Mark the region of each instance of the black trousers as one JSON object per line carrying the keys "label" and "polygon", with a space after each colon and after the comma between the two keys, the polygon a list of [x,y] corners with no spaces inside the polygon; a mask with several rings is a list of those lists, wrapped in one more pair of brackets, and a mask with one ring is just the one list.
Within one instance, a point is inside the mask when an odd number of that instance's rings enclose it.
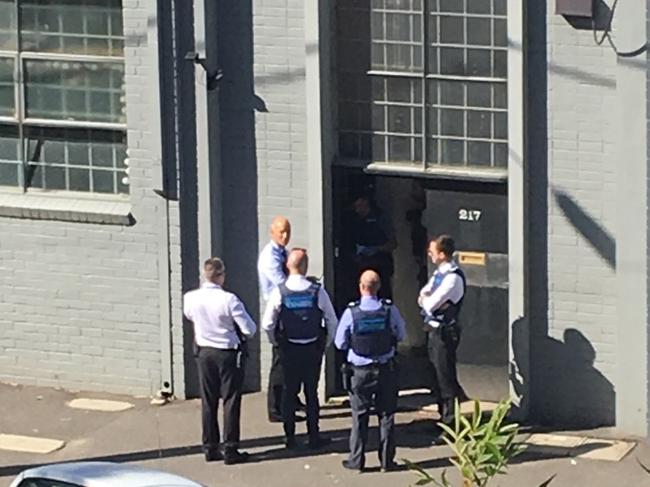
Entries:
{"label": "black trousers", "polygon": [[352,412],[352,427],[350,435],[350,447],[349,462],[356,468],[363,468],[365,464],[365,448],[367,443],[369,418],[372,403],[379,419],[379,445],[378,454],[381,467],[388,467],[393,464],[395,453],[394,426],[394,416],[397,408],[398,392],[398,381],[394,361],[385,364],[361,367],[353,366],[353,373],[351,379],[350,401]]}
{"label": "black trousers", "polygon": [[296,397],[302,385],[304,390],[306,405],[308,439],[313,442],[319,440],[319,410],[318,389],[323,353],[321,346],[316,342],[308,344],[295,344],[287,341],[282,347],[280,355],[284,374],[284,387],[282,404],[284,431],[287,438],[293,438],[295,434],[295,419]]}
{"label": "black trousers", "polygon": [[269,418],[276,417],[282,417],[282,397],[284,386],[284,375],[280,358],[280,354],[279,347],[275,345],[272,348],[272,359],[269,377],[269,382],[267,392],[267,409]]}
{"label": "black trousers", "polygon": [[220,434],[217,416],[219,399],[223,400],[223,419],[224,427],[223,442],[226,450],[237,448],[240,440],[240,422],[241,396],[244,374],[243,364],[239,352],[235,350],[224,350],[208,347],[200,347],[197,357],[202,405],[202,441],[204,452],[214,452],[218,450],[220,439]]}
{"label": "black trousers", "polygon": [[457,378],[456,353],[461,338],[461,331],[459,325],[455,324],[431,329],[428,333],[428,356],[432,366],[432,388],[438,392],[439,401],[438,405],[441,421],[448,425],[453,424],[455,412],[455,402],[462,390]]}

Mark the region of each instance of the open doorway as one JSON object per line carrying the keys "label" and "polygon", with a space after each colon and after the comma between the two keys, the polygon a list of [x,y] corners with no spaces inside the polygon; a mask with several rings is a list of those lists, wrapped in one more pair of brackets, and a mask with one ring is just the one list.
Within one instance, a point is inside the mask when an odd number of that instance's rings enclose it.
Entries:
{"label": "open doorway", "polygon": [[[349,302],[358,299],[358,266],[353,262],[355,226],[354,203],[360,194],[369,197],[373,206],[392,227],[397,246],[392,252],[391,288],[390,297],[398,307],[407,324],[407,337],[398,350],[401,389],[428,389],[431,384],[431,369],[427,358],[426,334],[417,303],[418,293],[432,271],[426,253],[428,238],[446,232],[455,238],[459,252],[458,259],[468,278],[466,296],[462,313],[463,335],[458,353],[459,378],[468,396],[488,400],[499,400],[508,394],[507,243],[507,198],[504,186],[467,182],[438,181],[421,178],[366,174],[360,169],[335,166],[333,170],[332,207],[333,246],[335,255],[334,276],[334,303],[338,313],[342,313]],[[330,352],[327,369],[327,395],[343,395],[339,368],[345,356],[338,352]]]}

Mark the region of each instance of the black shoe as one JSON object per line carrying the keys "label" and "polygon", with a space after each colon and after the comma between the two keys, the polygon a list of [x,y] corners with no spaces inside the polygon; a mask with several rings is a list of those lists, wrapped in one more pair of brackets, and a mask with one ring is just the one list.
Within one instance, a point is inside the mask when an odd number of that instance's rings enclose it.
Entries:
{"label": "black shoe", "polygon": [[307,416],[300,415],[296,415],[295,418],[295,422],[305,422],[307,418],[305,417]]}
{"label": "black shoe", "polygon": [[296,441],[294,437],[289,437],[291,438],[286,438],[285,443],[285,447],[292,450],[297,449],[297,445]]}
{"label": "black shoe", "polygon": [[223,455],[218,451],[206,451],[205,454],[205,461],[207,462],[211,462],[223,460]]}
{"label": "black shoe", "polygon": [[381,467],[380,470],[383,473],[396,471],[398,469],[398,465],[394,462],[391,462],[386,465]]}
{"label": "black shoe", "polygon": [[283,418],[281,415],[269,414],[268,418],[269,422],[274,423],[281,423],[283,422]]}
{"label": "black shoe", "polygon": [[433,439],[432,441],[432,445],[434,446],[438,446],[445,445],[447,444],[445,440],[444,441],[445,436],[441,434]]}
{"label": "black shoe", "polygon": [[343,467],[348,470],[355,471],[358,473],[362,473],[364,469],[363,466],[356,466],[348,459],[341,461]]}
{"label": "black shoe", "polygon": [[315,450],[322,448],[330,444],[331,442],[331,438],[320,437],[315,439],[310,439],[308,445],[310,449]]}
{"label": "black shoe", "polygon": [[235,449],[235,450],[226,451],[224,455],[224,465],[232,465],[236,464],[245,463],[249,459],[250,455],[246,452],[241,452]]}

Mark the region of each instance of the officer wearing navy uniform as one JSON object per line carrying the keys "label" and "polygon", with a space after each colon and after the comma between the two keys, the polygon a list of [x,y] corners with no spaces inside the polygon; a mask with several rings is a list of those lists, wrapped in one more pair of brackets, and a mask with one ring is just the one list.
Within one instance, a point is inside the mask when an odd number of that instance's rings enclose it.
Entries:
{"label": "officer wearing navy uniform", "polygon": [[378,292],[381,286],[380,274],[372,270],[365,270],[359,280],[360,301],[351,303],[342,315],[335,339],[335,346],[339,349],[347,352],[347,360],[351,370],[350,384],[349,388],[352,413],[352,427],[350,435],[350,455],[342,464],[347,469],[361,471],[365,468],[365,449],[367,441],[370,410],[373,404],[379,419],[380,439],[378,453],[382,472],[395,469],[394,415],[397,408],[398,388],[398,377],[394,360],[397,344],[405,338],[405,324],[397,308],[388,300],[378,299]]}
{"label": "officer wearing navy uniform", "polygon": [[287,448],[295,448],[295,397],[303,385],[305,395],[309,447],[316,450],[327,442],[320,436],[319,425],[319,417],[318,386],[324,349],[335,333],[338,322],[330,298],[318,282],[307,278],[308,258],[305,249],[292,249],[287,259],[288,279],[271,293],[262,322],[262,327],[267,332],[270,342],[278,346],[280,360],[284,375],[284,385],[282,405],[283,423]]}
{"label": "officer wearing navy uniform", "polygon": [[394,271],[394,264],[392,252],[398,246],[392,227],[379,208],[371,204],[370,197],[361,194],[353,203],[353,207],[356,217],[352,231],[354,238],[354,246],[355,260],[358,266],[357,275],[362,271],[369,269],[375,270],[379,274],[382,284],[380,295],[387,298],[392,297],[391,277]]}
{"label": "officer wearing navy uniform", "polygon": [[[206,461],[224,460],[225,464],[234,464],[246,461],[248,457],[247,453],[239,451],[241,398],[244,376],[245,341],[256,333],[256,325],[237,296],[223,289],[225,278],[225,267],[220,258],[212,257],[204,263],[204,282],[199,289],[185,293],[183,307],[185,317],[193,323],[199,377],[202,412],[202,442]],[[224,418],[223,451],[219,450],[220,434],[217,419],[218,402],[220,398],[223,402]]]}
{"label": "officer wearing navy uniform", "polygon": [[465,276],[453,259],[455,248],[454,240],[449,235],[443,235],[430,241],[428,253],[436,269],[429,281],[420,291],[418,303],[421,307],[428,336],[428,355],[434,370],[432,379],[433,387],[439,394],[438,405],[441,421],[448,425],[453,424],[455,413],[455,403],[462,393],[462,389],[458,381],[456,365],[456,352],[460,341],[461,331],[458,320],[465,292]]}

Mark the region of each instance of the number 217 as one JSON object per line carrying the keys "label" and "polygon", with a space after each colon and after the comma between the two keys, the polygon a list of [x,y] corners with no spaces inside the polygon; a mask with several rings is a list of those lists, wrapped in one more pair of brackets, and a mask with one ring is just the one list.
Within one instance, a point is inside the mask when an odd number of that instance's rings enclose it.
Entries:
{"label": "number 217", "polygon": [[459,209],[458,214],[458,219],[462,221],[479,221],[482,214],[481,210]]}

